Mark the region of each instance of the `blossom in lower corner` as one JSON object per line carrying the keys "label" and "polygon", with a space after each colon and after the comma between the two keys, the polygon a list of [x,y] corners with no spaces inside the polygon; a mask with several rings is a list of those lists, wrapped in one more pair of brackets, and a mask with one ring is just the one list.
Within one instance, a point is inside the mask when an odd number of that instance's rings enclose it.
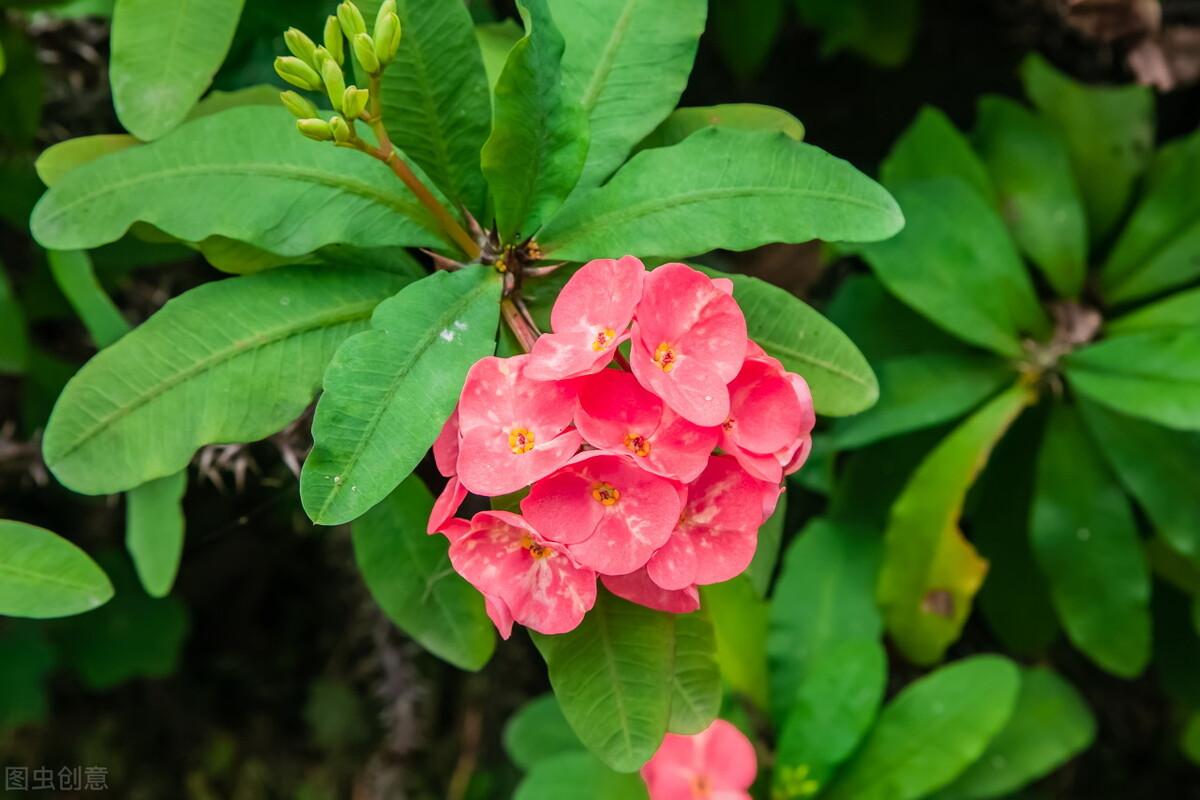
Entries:
{"label": "blossom in lower corner", "polygon": [[573,429],[569,430],[575,411],[575,391],[568,382],[535,382],[523,374],[530,355],[507,358],[487,357],[477,362],[468,373],[459,404],[460,450],[456,466],[459,479],[469,492],[486,496],[498,496],[516,491],[551,473],[566,463],[579,449],[582,437]]}
{"label": "blossom in lower corner", "polygon": [[641,261],[630,255],[617,260],[601,259],[589,262],[579,269],[564,286],[552,308],[551,317],[552,332],[544,334],[535,341],[526,373],[535,380],[560,380],[591,374],[604,368],[612,359],[617,346],[624,340],[642,291],[645,269]]}
{"label": "blossom in lower corner", "polygon": [[757,771],[757,759],[753,743],[730,722],[718,719],[701,733],[693,735],[667,734],[655,755],[642,768],[641,775],[646,784],[650,800],[751,800],[749,789],[754,782]]}
{"label": "blossom in lower corner", "polygon": [[[565,546],[544,537],[520,515],[503,511],[482,511],[473,516],[468,531],[452,543],[449,549],[450,561],[455,570],[490,601],[488,611],[493,621],[510,619],[543,634],[565,633],[577,627],[596,601],[596,572],[576,562]],[[496,626],[505,634],[505,627],[498,621]]]}

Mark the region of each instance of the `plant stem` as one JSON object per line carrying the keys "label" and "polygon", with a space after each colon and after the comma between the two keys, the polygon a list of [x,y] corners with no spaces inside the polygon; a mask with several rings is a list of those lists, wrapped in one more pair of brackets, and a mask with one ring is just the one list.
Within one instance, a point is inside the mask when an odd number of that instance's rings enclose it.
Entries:
{"label": "plant stem", "polygon": [[538,332],[523,314],[512,297],[505,297],[501,302],[501,313],[506,323],[517,339],[524,352],[530,352],[538,336]]}
{"label": "plant stem", "polygon": [[370,77],[370,116],[365,119],[375,133],[379,145],[375,149],[363,144],[363,150],[386,164],[416,197],[433,215],[446,234],[463,250],[469,260],[476,260],[481,252],[478,244],[452,215],[441,205],[429,190],[415,175],[400,157],[390,139],[382,120],[381,81],[377,74]]}

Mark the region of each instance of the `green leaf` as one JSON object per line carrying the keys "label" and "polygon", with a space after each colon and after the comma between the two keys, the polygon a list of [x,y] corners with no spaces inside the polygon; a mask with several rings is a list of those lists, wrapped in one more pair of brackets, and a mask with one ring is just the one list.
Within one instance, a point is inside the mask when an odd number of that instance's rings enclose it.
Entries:
{"label": "green leaf", "polygon": [[197,449],[207,444],[254,441],[274,433],[296,417],[310,404],[332,354],[344,338],[364,329],[375,306],[406,283],[402,276],[345,266],[337,267],[292,267],[202,285],[173,300],[141,326],[91,359],[63,389],[44,435],[43,452],[48,466],[63,484],[86,495],[124,491],[184,469]]}
{"label": "green leaf", "polygon": [[670,615],[633,604],[601,591],[594,608],[586,615],[581,625],[569,633],[553,636],[530,633],[547,664],[550,682],[566,719],[585,746],[607,766],[620,772],[636,771],[654,754],[667,730],[670,713],[674,652],[673,622]]}
{"label": "green leaf", "polygon": [[1200,326],[1187,330],[1154,332],[1107,339],[1070,354],[1064,360],[1067,378],[1073,387],[1093,400],[1114,410],[1179,430],[1200,430]]}
{"label": "green leaf", "polygon": [[1158,534],[1168,541],[1175,550],[1195,560],[1200,560],[1200,503],[1195,490],[1195,477],[1200,474],[1200,433],[1183,433],[1171,430],[1128,416],[1111,412],[1094,403],[1082,401],[1079,405],[1085,423],[1114,473],[1125,488],[1142,506]]}
{"label": "green leaf", "polygon": [[586,162],[579,184],[581,189],[599,185],[624,162],[635,145],[660,124],[676,105],[686,85],[706,19],[707,3],[701,0],[550,0],[550,7],[567,46],[561,65],[568,89],[587,115],[591,135]]}
{"label": "green leaf", "polygon": [[712,0],[710,31],[716,48],[733,73],[743,79],[751,77],[760,70],[769,55],[782,23],[784,15],[784,0],[756,0],[751,11],[738,0]]}
{"label": "green leaf", "polygon": [[907,60],[916,34],[920,17],[920,0],[797,0],[796,7],[802,21],[807,25],[820,29],[826,35],[821,51],[827,56],[847,49],[880,66],[895,67]]}
{"label": "green leaf", "polygon": [[307,140],[296,132],[291,115],[283,108],[237,107],[190,122],[159,142],[114,153],[70,172],[40,200],[30,223],[35,238],[48,249],[88,249],[120,239],[135,222],[148,222],[172,237],[195,243],[215,235],[242,241],[279,255],[304,255],[327,244],[351,243],[364,247],[441,245],[436,224],[384,164],[361,153]]}
{"label": "green leaf", "polygon": [[209,93],[189,111],[186,121],[216,114],[231,108],[247,106],[265,106],[277,109],[280,103],[280,91],[277,85],[269,84],[260,84],[228,91],[215,90]]}
{"label": "green leaf", "polygon": [[[780,733],[772,783],[784,797],[812,795],[826,784],[836,768],[852,754],[872,724],[884,696],[887,680],[887,657],[883,645],[875,638],[841,640],[816,656],[800,683]],[[802,786],[813,789],[807,792],[792,791]]]}
{"label": "green leaf", "polygon": [[23,373],[28,365],[29,357],[29,344],[24,313],[5,272],[3,264],[0,262],[0,373]]}
{"label": "green leaf", "polygon": [[47,253],[50,269],[56,283],[81,320],[98,348],[104,348],[114,343],[130,330],[130,325],[101,286],[97,277],[90,258],[85,251],[52,251]]}
{"label": "green leaf", "polygon": [[563,69],[564,40],[550,13],[548,0],[525,0],[519,4],[527,34],[513,47],[495,88],[493,127],[481,153],[482,165],[494,201],[497,230],[502,244],[515,244],[533,236],[554,215],[580,178],[589,151],[588,115],[577,99],[571,95]]}
{"label": "green leaf", "polygon": [[870,529],[822,519],[809,523],[788,549],[770,606],[768,646],[772,711],[777,722],[785,719],[804,677],[818,657],[841,641],[879,638],[882,626],[873,591],[879,564],[880,538]]}
{"label": "green leaf", "polygon": [[1194,189],[1200,179],[1200,135],[1195,134],[1162,150],[1155,165],[1160,179],[1152,182],[1117,241],[1101,272],[1101,287],[1106,299],[1115,303],[1144,298],[1192,281],[1200,274],[1200,202]]}
{"label": "green leaf", "polygon": [[677,108],[652,132],[638,144],[637,151],[675,145],[697,131],[712,127],[749,131],[775,131],[783,133],[796,141],[803,141],[805,130],[800,120],[784,110],[765,105],[743,103],[696,107]]}
{"label": "green leaf", "polygon": [[1105,331],[1109,337],[1124,336],[1137,333],[1194,329],[1200,319],[1200,287],[1171,295],[1164,299],[1145,306],[1106,323]]}
{"label": "green leaf", "polygon": [[511,18],[499,22],[480,24],[475,27],[475,34],[481,53],[490,91],[494,89],[512,48],[523,36],[523,31]]}
{"label": "green leaf", "polygon": [[972,599],[981,586],[988,565],[963,536],[958,524],[967,493],[996,443],[1034,397],[1029,389],[1018,384],[1002,393],[963,422],[923,460],[893,505],[885,536],[885,554],[876,592],[890,635],[907,658],[919,664],[934,664],[958,637],[970,611]]}
{"label": "green leaf", "polygon": [[947,422],[972,409],[1013,377],[1013,368],[997,357],[976,352],[936,353],[903,356],[878,364],[880,401],[862,414],[838,422],[834,430],[834,444],[839,449],[853,449],[895,435]]}
{"label": "green leaf", "polygon": [[721,679],[717,661],[714,626],[702,611],[673,616],[675,653],[671,687],[671,700],[669,730],[674,733],[692,735],[706,730],[716,717],[721,705]]}
{"label": "green leaf", "polygon": [[1082,289],[1087,265],[1087,220],[1066,147],[1054,125],[1007,98],[986,97],[980,100],[974,140],[996,186],[1000,210],[1018,245],[1041,270],[1055,291],[1062,297],[1077,297]]}
{"label": "green leaf", "polygon": [[1093,243],[1104,240],[1119,221],[1128,203],[1138,177],[1147,165],[1154,141],[1154,96],[1148,86],[1092,87],[1078,83],[1057,70],[1040,56],[1032,55],[1023,62],[1020,70],[1026,93],[1042,115],[1058,127],[1066,142],[1088,216],[1088,227]]}
{"label": "green leaf", "polygon": [[468,370],[476,361],[492,352],[495,346],[501,284],[498,273],[488,267],[476,266],[453,272],[438,272],[410,285],[378,306],[371,320],[371,329],[351,338],[337,350],[324,377],[324,391],[318,403],[312,426],[314,444],[301,473],[301,496],[305,510],[316,524],[334,525],[352,521],[387,496],[420,462],[454,409]]}
{"label": "green leaf", "polygon": [[989,744],[982,756],[951,784],[934,796],[935,800],[977,800],[1007,796],[1058,767],[1089,746],[1095,735],[1096,723],[1084,700],[1072,686],[1046,667],[1021,670],[1020,688],[1012,714],[1007,723]]}
{"label": "green leaf", "polygon": [[1031,527],[1031,539],[1035,556],[1050,585],[1055,607],[1071,642],[1105,670],[1122,677],[1134,677],[1144,669],[1150,655],[1149,575],[1128,501],[1087,436],[1077,412],[1062,404],[1052,410],[1046,437],[1039,455]]}
{"label": "green leaf", "polygon": [[1040,338],[1050,330],[1026,270],[1002,221],[983,199],[958,179],[938,178],[902,184],[893,190],[908,221],[903,231],[892,239],[864,246],[861,252],[882,283],[901,300],[952,335],[1005,356],[1018,357],[1023,353],[1021,339],[1030,334]]}
{"label": "green leaf", "polygon": [[766,651],[768,620],[768,605],[757,593],[748,578],[743,575],[726,582],[701,587],[702,607],[712,621],[716,645],[716,658],[721,676],[732,690],[750,699],[762,710],[768,707],[768,677]]}
{"label": "green leaf", "polygon": [[901,356],[929,353],[964,352],[969,350],[968,346],[932,324],[886,291],[878,279],[869,274],[855,274],[847,277],[841,284],[824,311],[829,320],[847,334],[872,365]]}
{"label": "green leaf", "polygon": [[921,462],[951,430],[948,426],[939,426],[886,439],[869,446],[843,454],[836,479],[831,487],[828,516],[838,521],[868,526],[881,532],[886,528],[893,503],[900,494]]}
{"label": "green leaf", "polygon": [[101,556],[99,561],[112,577],[116,592],[112,601],[99,610],[57,623],[53,631],[65,663],[74,669],[85,686],[94,690],[106,690],[135,678],[165,678],[176,670],[189,625],[187,610],[177,597],[152,599],[142,591],[127,561],[111,552]]}
{"label": "green leaf", "polygon": [[823,798],[840,800],[916,800],[949,783],[981,755],[1012,714],[1020,683],[1018,669],[1005,658],[987,655],[971,657],[942,668],[907,686],[886,706],[864,744]]}
{"label": "green leaf", "polygon": [[187,483],[186,470],[152,481],[128,491],[126,501],[126,545],[143,587],[151,597],[165,597],[171,590],[179,568],[184,542],[185,520],[181,506]]}
{"label": "green leaf", "polygon": [[42,628],[33,623],[17,626],[9,623],[0,635],[0,734],[28,723],[44,722],[48,715],[49,707],[45,682],[56,661],[55,653],[43,635]]}
{"label": "green leaf", "polygon": [[78,547],[48,530],[12,520],[0,520],[0,615],[36,618],[62,617],[89,611],[107,602],[113,596],[113,588],[106,574]]}
{"label": "green leaf", "polygon": [[70,139],[53,145],[42,152],[34,163],[38,176],[47,187],[52,187],[61,181],[64,176],[82,166],[110,154],[131,148],[140,144],[136,137],[124,134],[86,136]]}
{"label": "green leaf", "polygon": [[[759,528],[757,546],[753,559],[744,574],[760,598],[767,595],[778,560],[782,543],[787,510],[787,494],[785,490],[779,497],[775,509],[771,515]],[[805,465],[812,465],[810,459]]]}
{"label": "green leaf", "polygon": [[355,559],[371,594],[390,620],[433,654],[462,669],[477,671],[487,663],[496,647],[493,627],[486,613],[482,595],[455,572],[448,559],[448,544],[444,537],[426,534],[425,527],[433,506],[433,497],[417,476],[410,476],[381,502],[354,523],[352,530]]}
{"label": "green leaf", "polygon": [[772,242],[798,243],[818,238],[830,241],[873,241],[893,235],[904,224],[902,215],[889,194],[848,163],[778,132],[733,130],[713,126],[696,132],[675,146],[645,150],[635,156],[602,187],[576,193],[539,236],[546,257],[573,260],[620,256],[633,251],[644,258],[665,257],[681,258],[718,249],[745,250]]}
{"label": "green leaf", "polygon": [[547,693],[525,703],[505,724],[503,732],[503,746],[511,761],[517,766],[526,771],[532,770],[539,762],[550,759],[562,753],[584,752],[583,746],[568,724],[553,694]]}
{"label": "green leaf", "polygon": [[[415,162],[446,195],[462,203],[477,218],[482,216],[486,192],[478,157],[490,130],[491,112],[486,71],[469,12],[461,0],[398,0],[397,7],[403,38],[395,60],[387,68],[383,76],[381,97],[384,119],[391,140],[408,158]],[[358,4],[369,21],[374,19],[382,0],[364,0]]]}
{"label": "green leaf", "polygon": [[580,752],[576,753],[561,753],[536,763],[528,775],[518,786],[513,796],[514,800],[558,800],[569,797],[573,800],[647,800],[646,785],[638,774],[624,774],[611,770],[589,753]]}
{"label": "green leaf", "polygon": [[1188,718],[1180,738],[1180,747],[1186,757],[1195,765],[1200,765],[1200,712],[1195,712]]}
{"label": "green leaf", "polygon": [[124,127],[140,139],[155,140],[180,124],[207,89],[229,50],[245,0],[207,0],[203,3],[169,2],[158,0],[117,0],[113,14],[110,77],[115,108]]}
{"label": "green leaf", "polygon": [[926,105],[896,142],[880,168],[881,180],[886,187],[893,189],[906,183],[934,178],[958,178],[973,188],[990,204],[995,201],[995,190],[987,167],[973,149],[969,140],[940,109]]}

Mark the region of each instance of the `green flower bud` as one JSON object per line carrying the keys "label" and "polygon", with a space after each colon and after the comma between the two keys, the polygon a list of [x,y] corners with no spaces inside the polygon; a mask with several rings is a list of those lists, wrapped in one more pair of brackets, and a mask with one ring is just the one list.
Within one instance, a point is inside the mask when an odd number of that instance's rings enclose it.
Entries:
{"label": "green flower bud", "polygon": [[398,14],[397,4],[396,0],[384,0],[377,13],[375,24],[377,28],[382,19],[389,14]]}
{"label": "green flower bud", "polygon": [[367,73],[374,75],[380,73],[381,67],[376,51],[375,44],[371,37],[365,33],[360,33],[353,38],[353,46],[355,55],[359,63]]}
{"label": "green flower bud", "polygon": [[334,108],[340,111],[342,107],[342,103],[346,88],[343,71],[331,57],[323,60],[321,73],[328,96]]}
{"label": "green flower bud", "polygon": [[308,138],[317,141],[332,141],[334,138],[334,133],[330,123],[318,118],[297,120],[297,127],[299,132]]}
{"label": "green flower bud", "polygon": [[293,91],[288,90],[281,93],[280,97],[283,104],[293,115],[300,119],[305,119],[317,117],[319,112],[315,104],[306,98]]}
{"label": "green flower bud", "polygon": [[371,95],[367,89],[360,89],[354,86],[350,86],[346,89],[343,101],[343,112],[347,118],[352,120],[360,117],[366,109]]}
{"label": "green flower bud", "polygon": [[353,2],[347,0],[339,5],[337,9],[337,17],[344,32],[350,38],[366,32],[366,25],[362,13]]}
{"label": "green flower bud", "polygon": [[316,46],[312,39],[299,29],[291,27],[284,34],[285,43],[289,51],[295,56],[311,66],[317,66],[314,59]]}
{"label": "green flower bud", "polygon": [[318,91],[323,88],[321,77],[315,70],[301,59],[291,56],[277,57],[274,63],[275,71],[282,79],[296,87],[307,90]]}
{"label": "green flower bud", "polygon": [[345,143],[350,141],[353,137],[352,129],[345,119],[339,116],[334,116],[329,123],[335,143]]}
{"label": "green flower bud", "polygon": [[376,54],[382,64],[388,64],[395,58],[401,39],[401,28],[398,16],[394,13],[383,17],[376,26],[374,35]]}
{"label": "green flower bud", "polygon": [[326,21],[323,40],[325,49],[339,65],[344,64],[345,53],[344,48],[344,39],[341,26],[336,16],[329,16]]}

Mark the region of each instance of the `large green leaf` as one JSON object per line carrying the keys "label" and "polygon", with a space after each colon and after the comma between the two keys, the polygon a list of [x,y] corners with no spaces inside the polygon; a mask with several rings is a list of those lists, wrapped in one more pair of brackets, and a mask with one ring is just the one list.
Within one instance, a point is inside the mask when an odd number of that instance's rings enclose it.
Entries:
{"label": "large green leaf", "polygon": [[705,0],[550,0],[550,6],[566,45],[561,68],[569,90],[587,114],[591,134],[586,163],[580,182],[581,188],[600,184],[624,161],[636,144],[657,127],[678,103],[691,69],[700,36],[704,30],[707,7]]}
{"label": "large green leaf", "polygon": [[970,611],[972,600],[981,585],[988,565],[963,536],[958,524],[967,492],[983,468],[995,444],[1034,397],[1029,389],[1019,384],[1005,391],[972,415],[936,447],[919,466],[893,506],[885,537],[885,551],[877,593],[887,628],[900,650],[910,659],[921,664],[935,663],[958,637]]}
{"label": "large green leaf", "polygon": [[561,708],[572,729],[589,750],[611,768],[625,773],[637,770],[654,754],[667,730],[670,716],[674,654],[674,627],[670,615],[624,601],[602,590],[593,609],[586,615],[581,625],[569,633],[553,636],[530,633],[547,664],[550,682]]}
{"label": "large green leaf", "polygon": [[106,155],[128,149],[141,143],[136,137],[126,134],[105,134],[79,137],[60,142],[46,149],[38,156],[35,165],[38,176],[47,187],[53,187],[66,175],[79,167],[96,160]]}
{"label": "large green leaf", "polygon": [[744,575],[722,583],[701,587],[702,607],[712,621],[716,645],[716,658],[721,676],[730,689],[750,699],[762,710],[768,707],[768,676],[766,652],[768,621],[768,605],[755,591],[749,579]]}
{"label": "large green leaf", "polygon": [[[482,215],[486,191],[478,156],[490,130],[490,102],[486,73],[470,15],[462,0],[397,0],[396,9],[401,22],[402,38],[396,58],[387,68],[382,81],[383,119],[392,142],[409,158],[420,166],[434,183],[478,218]],[[382,0],[363,0],[357,4],[369,21],[374,19]]]}
{"label": "large green leaf", "polygon": [[97,277],[90,258],[85,251],[49,251],[47,257],[52,275],[56,283],[82,321],[98,348],[108,347],[130,331],[130,325],[101,286]]}
{"label": "large green leaf", "polygon": [[117,0],[113,15],[110,74],[114,105],[123,126],[142,140],[154,140],[168,132],[183,120],[208,87],[230,48],[245,0],[207,0],[200,2],[149,0]]}
{"label": "large green leaf", "polygon": [[548,693],[529,701],[510,717],[503,730],[503,747],[514,764],[527,771],[533,769],[537,763],[562,753],[584,751],[583,746],[568,724],[553,694]]}
{"label": "large green leaf", "polygon": [[113,153],[70,172],[44,196],[35,209],[31,225],[35,237],[47,248],[66,250],[91,248],[120,239],[135,222],[147,222],[175,238],[196,243],[216,234],[241,241],[280,255],[303,255],[328,244],[351,243],[364,247],[399,246],[437,246],[442,242],[434,221],[386,166],[362,153],[308,140],[296,133],[292,117],[283,108],[237,107],[190,122],[157,143]]}
{"label": "large green leaf", "polygon": [[562,68],[564,41],[550,13],[548,0],[524,0],[519,3],[527,33],[511,50],[495,88],[493,130],[482,150],[482,169],[492,193],[498,233],[503,244],[518,243],[534,235],[555,213],[579,180],[589,150],[587,113],[571,94]]}
{"label": "large green leaf", "polygon": [[301,497],[306,511],[317,524],[334,525],[353,520],[387,496],[419,464],[454,408],[471,365],[494,350],[501,288],[498,272],[480,265],[455,272],[438,272],[409,286],[377,307],[368,330],[346,341],[335,354],[324,377],[324,391],[318,403],[312,426],[314,446],[305,462],[301,477]]}
{"label": "large green leaf", "polygon": [[1154,140],[1154,95],[1148,87],[1090,87],[1076,82],[1058,71],[1040,56],[1032,55],[1021,65],[1021,76],[1027,94],[1041,113],[1059,128],[1066,142],[1088,216],[1088,228],[1093,242],[1104,240],[1119,221],[1127,205],[1137,179],[1149,160]]}
{"label": "large green leaf", "polygon": [[1027,335],[1042,336],[1050,331],[1025,267],[999,215],[977,194],[956,178],[933,178],[901,184],[893,189],[907,220],[904,230],[892,239],[862,247],[862,253],[882,283],[897,297],[943,329],[961,339],[1006,356],[1018,357],[1022,354],[1021,339]]}
{"label": "large green leaf", "polygon": [[1095,735],[1096,723],[1088,707],[1075,689],[1048,668],[1040,667],[1022,670],[1020,688],[1012,714],[1007,723],[989,744],[983,755],[952,783],[934,796],[938,800],[977,800],[1006,796],[1056,768],[1089,746]]}
{"label": "large green leaf", "polygon": [[717,715],[721,704],[721,678],[716,657],[716,644],[713,624],[701,611],[673,617],[675,650],[673,674],[671,681],[671,704],[669,730],[674,733],[693,735],[707,729]]}
{"label": "large green leaf", "polygon": [[637,150],[669,146],[679,143],[695,132],[710,127],[718,127],[750,131],[770,130],[784,133],[796,141],[804,141],[805,128],[800,120],[784,110],[771,106],[747,103],[739,103],[699,107],[684,107],[676,109],[656,128],[638,144]]}
{"label": "large green leaf", "polygon": [[186,470],[148,482],[129,491],[126,500],[126,545],[142,584],[152,597],[164,597],[170,592],[178,571],[184,543],[185,519],[180,504],[187,485]]}
{"label": "large green leaf", "polygon": [[882,642],[875,638],[841,640],[817,654],[799,684],[796,696],[791,701],[791,710],[781,728],[772,783],[788,798],[789,784],[809,782],[814,793],[825,785],[838,765],[850,756],[870,727],[882,702],[887,681],[887,657]]}
{"label": "large green leaf", "polygon": [[47,428],[43,446],[46,463],[64,485],[85,494],[102,494],[125,490],[182,470],[197,449],[205,444],[253,441],[274,433],[300,414],[313,398],[329,359],[343,339],[365,328],[375,305],[405,285],[403,276],[345,266],[337,267],[292,267],[202,285],[173,300],[141,326],[93,358],[64,388]]}
{"label": "large green leaf", "polygon": [[499,22],[479,24],[475,28],[475,35],[480,49],[487,78],[489,90],[494,90],[512,47],[523,37],[524,33],[520,26],[512,19],[506,19]]}
{"label": "large green leaf", "polygon": [[1200,134],[1194,134],[1161,152],[1155,169],[1160,178],[1153,182],[1122,232],[1101,273],[1101,286],[1106,299],[1112,302],[1123,302],[1146,297],[1191,281],[1200,275],[1200,198],[1194,188],[1200,183]]}
{"label": "large green leaf", "polygon": [[981,196],[990,202],[995,201],[995,191],[987,167],[973,149],[968,139],[941,110],[926,105],[896,142],[880,167],[880,176],[884,185],[893,189],[908,182],[940,177],[959,179],[978,191]]}
{"label": "large green leaf", "polygon": [[643,257],[685,257],[717,249],[744,250],[772,242],[802,242],[817,238],[833,241],[873,241],[893,235],[903,225],[903,217],[889,194],[846,162],[779,132],[734,130],[716,127],[700,130],[674,146],[640,151],[602,187],[576,193],[538,237],[547,257],[582,261],[598,257],[619,257],[633,251]]}
{"label": "large green leaf", "polygon": [[768,645],[772,713],[777,721],[783,722],[807,672],[818,657],[838,642],[878,638],[882,627],[873,592],[879,562],[880,542],[876,533],[868,529],[819,518],[810,523],[788,549],[770,606]]}
{"label": "large green leaf", "polygon": [[909,685],[886,707],[857,755],[848,763],[824,798],[831,800],[916,800],[949,783],[975,761],[1010,718],[1017,698],[1020,681],[1018,669],[1006,659],[995,656],[976,656],[946,666]]}
{"label": "large green leaf", "polygon": [[573,800],[647,800],[646,785],[639,775],[615,772],[593,756],[584,752],[561,753],[537,762],[517,788],[513,796],[514,800],[559,800],[569,797]]}
{"label": "large green leaf", "polygon": [[847,416],[870,408],[878,396],[878,384],[869,364],[847,336],[820,313],[787,291],[753,277],[729,274],[734,286],[734,295],[745,314],[749,336],[789,370],[804,377],[810,388],[817,413],[830,416]]}
{"label": "large green leaf", "polygon": [[849,337],[873,365],[902,356],[930,353],[965,352],[970,347],[932,324],[886,291],[878,279],[869,274],[852,274],[843,281],[824,310],[825,315]]}
{"label": "large green leaf", "polygon": [[113,596],[113,588],[106,574],[77,546],[47,530],[13,520],[0,520],[0,615],[37,618],[61,617],[89,611],[107,602]]}
{"label": "large green leaf", "polygon": [[1146,332],[1194,329],[1200,321],[1200,287],[1174,294],[1106,323],[1106,333],[1110,336],[1124,336],[1130,334]]}
{"label": "large green leaf", "polygon": [[1143,508],[1159,534],[1179,552],[1200,562],[1200,499],[1196,492],[1196,478],[1200,473],[1200,433],[1172,431],[1138,419],[1109,411],[1093,402],[1080,402],[1083,419],[1116,476]]}
{"label": "large green leaf", "polygon": [[429,651],[462,669],[478,670],[488,662],[495,647],[495,634],[484,607],[483,597],[454,571],[448,560],[448,543],[443,536],[426,534],[425,527],[433,505],[433,497],[418,477],[412,475],[380,503],[355,522],[352,529],[355,559],[372,596],[392,621]]}
{"label": "large green leaf", "polygon": [[985,97],[980,101],[974,140],[989,170],[998,195],[999,208],[1019,246],[1042,271],[1059,296],[1076,297],[1082,289],[1087,263],[1087,220],[1065,145],[1054,125],[1007,98]]}
{"label": "large green leaf", "polygon": [[992,355],[975,352],[936,353],[905,356],[882,362],[878,366],[880,401],[862,414],[840,421],[835,428],[834,443],[840,449],[852,449],[895,435],[947,422],[970,410],[1014,377],[1012,367]]}
{"label": "large green leaf", "polygon": [[[760,526],[755,554],[750,564],[743,573],[759,597],[766,597],[777,565],[782,545],[787,514],[787,491],[780,494],[774,510],[769,518]],[[812,464],[812,450],[805,465]]]}
{"label": "large green leaf", "polygon": [[0,263],[0,373],[20,373],[25,370],[29,359],[29,344],[24,313],[8,279],[2,263]]}
{"label": "large green leaf", "polygon": [[1054,407],[1039,457],[1031,526],[1032,549],[1050,584],[1055,606],[1070,640],[1102,668],[1125,678],[1142,672],[1150,656],[1149,572],[1139,544],[1136,526],[1129,503],[1084,430],[1078,412],[1063,404]]}
{"label": "large green leaf", "polygon": [[1093,400],[1114,410],[1151,421],[1170,428],[1185,430],[1200,430],[1200,325],[1190,329],[1161,331],[1117,337],[1094,344],[1071,354],[1064,359],[1068,381],[1079,391]]}
{"label": "large green leaf", "polygon": [[710,29],[712,40],[724,61],[735,74],[743,80],[752,77],[760,69],[770,53],[783,21],[785,7],[784,0],[755,0],[751,10],[740,0],[712,0]]}

